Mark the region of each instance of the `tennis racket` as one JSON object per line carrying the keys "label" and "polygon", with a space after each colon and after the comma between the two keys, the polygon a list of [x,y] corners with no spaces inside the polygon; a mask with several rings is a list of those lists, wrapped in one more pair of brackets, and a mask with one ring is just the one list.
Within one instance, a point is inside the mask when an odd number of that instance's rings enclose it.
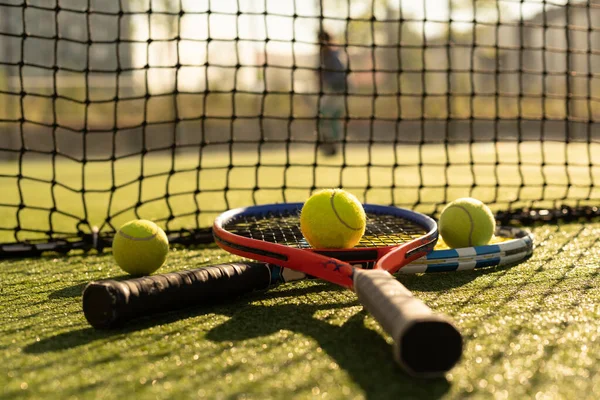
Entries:
{"label": "tennis racket", "polygon": [[[438,238],[437,225],[434,220],[422,214],[405,209],[367,204],[363,206],[367,215],[367,230],[355,249],[312,251],[300,231],[300,213],[303,203],[290,203],[255,206],[231,210],[218,216],[213,225],[213,233],[216,243],[228,252],[256,260],[281,266],[340,285],[356,292],[359,300],[394,340],[393,352],[395,360],[409,373],[416,376],[438,376],[451,369],[462,355],[462,337],[454,325],[445,317],[435,314],[390,274],[432,251]],[[363,269],[351,265],[370,260],[377,260],[372,269]]]}
{"label": "tennis racket", "polygon": [[[134,319],[159,313],[195,306],[214,304],[257,290],[265,289],[278,284],[304,279],[308,276],[301,272],[266,263],[239,263],[212,265],[190,270],[135,278],[119,281],[110,279],[93,282],[87,285],[83,293],[83,309],[85,317],[92,326],[98,329],[105,329],[119,327]],[[397,273],[428,273],[469,270],[478,268],[516,264],[532,255],[534,240],[532,234],[522,229],[509,227],[498,227],[490,245],[458,249],[448,249],[440,240],[436,246],[436,250],[400,269]],[[360,265],[366,268],[371,267],[376,260],[370,260]],[[346,255],[341,253],[340,258],[346,261]]]}

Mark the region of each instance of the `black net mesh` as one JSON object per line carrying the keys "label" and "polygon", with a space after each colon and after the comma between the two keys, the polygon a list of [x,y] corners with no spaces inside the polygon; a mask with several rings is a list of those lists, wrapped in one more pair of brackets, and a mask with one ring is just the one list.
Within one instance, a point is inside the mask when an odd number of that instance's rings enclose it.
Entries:
{"label": "black net mesh", "polygon": [[[130,218],[154,219],[171,233],[185,230],[184,241],[199,238],[197,229],[209,226],[217,213],[234,207],[275,202],[303,201],[317,188],[344,187],[366,202],[397,205],[435,214],[451,199],[467,196],[480,198],[507,220],[537,217],[598,215],[600,167],[600,134],[595,123],[599,113],[600,6],[597,2],[501,1],[269,0],[119,0],[0,0],[0,244],[84,238],[96,231],[108,235]],[[549,209],[547,213],[530,214],[530,207]]]}

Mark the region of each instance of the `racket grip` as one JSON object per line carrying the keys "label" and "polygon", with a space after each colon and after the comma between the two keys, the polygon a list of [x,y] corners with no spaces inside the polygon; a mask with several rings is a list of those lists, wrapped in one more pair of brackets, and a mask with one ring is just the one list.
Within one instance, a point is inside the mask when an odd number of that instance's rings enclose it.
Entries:
{"label": "racket grip", "polygon": [[89,323],[95,328],[102,329],[117,327],[133,319],[158,313],[192,306],[209,304],[226,298],[230,298],[259,289],[267,288],[271,283],[271,266],[263,263],[233,263],[206,267],[190,270],[135,278],[122,281],[106,280],[91,282],[85,287],[82,297],[84,315]]}
{"label": "racket grip", "polygon": [[384,270],[366,270],[354,269],[354,288],[360,301],[368,312],[373,315],[383,328],[394,340],[393,350],[395,359],[402,368],[413,376],[428,377],[441,376],[455,365],[462,355],[462,336],[455,326],[446,318],[433,313],[431,309],[418,299],[389,273]]}

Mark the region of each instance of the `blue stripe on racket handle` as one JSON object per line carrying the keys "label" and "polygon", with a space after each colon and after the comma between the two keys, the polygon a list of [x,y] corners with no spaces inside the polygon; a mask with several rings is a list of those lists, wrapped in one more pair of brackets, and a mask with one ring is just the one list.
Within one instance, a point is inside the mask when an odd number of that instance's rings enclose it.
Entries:
{"label": "blue stripe on racket handle", "polygon": [[455,249],[437,250],[430,253],[423,259],[430,260],[434,260],[458,258],[462,258],[472,256],[482,256],[490,254],[501,253],[510,254],[520,252],[524,250],[533,248],[533,238],[531,234],[518,239],[502,243]]}
{"label": "blue stripe on racket handle", "polygon": [[417,263],[409,264],[397,272],[403,274],[430,273],[472,270],[487,267],[497,266],[500,267],[515,264],[521,262],[527,258],[532,254],[532,249],[509,255],[497,254],[493,254],[489,257],[481,258],[474,258],[444,259],[433,262],[429,259],[427,263]]}

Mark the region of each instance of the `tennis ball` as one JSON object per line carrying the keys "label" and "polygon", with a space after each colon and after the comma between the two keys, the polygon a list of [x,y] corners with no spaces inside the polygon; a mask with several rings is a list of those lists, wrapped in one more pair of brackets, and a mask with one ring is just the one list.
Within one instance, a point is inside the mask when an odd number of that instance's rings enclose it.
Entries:
{"label": "tennis ball", "polygon": [[473,198],[460,198],[448,204],[442,211],[439,221],[439,231],[445,243],[452,248],[457,248],[486,245],[491,239],[495,230],[495,219],[490,209],[482,202]]}
{"label": "tennis ball", "polygon": [[144,220],[134,220],[124,224],[118,231],[113,240],[112,247],[113,255],[118,265],[126,272],[132,275],[148,275],[152,273],[162,266],[166,259],[169,248],[168,238],[163,230],[152,221]]}
{"label": "tennis ball", "polygon": [[352,248],[359,242],[365,231],[366,221],[366,214],[359,200],[353,195],[341,189],[327,189],[316,192],[307,200],[302,209],[300,219],[300,226],[302,233],[310,245],[315,248]]}

